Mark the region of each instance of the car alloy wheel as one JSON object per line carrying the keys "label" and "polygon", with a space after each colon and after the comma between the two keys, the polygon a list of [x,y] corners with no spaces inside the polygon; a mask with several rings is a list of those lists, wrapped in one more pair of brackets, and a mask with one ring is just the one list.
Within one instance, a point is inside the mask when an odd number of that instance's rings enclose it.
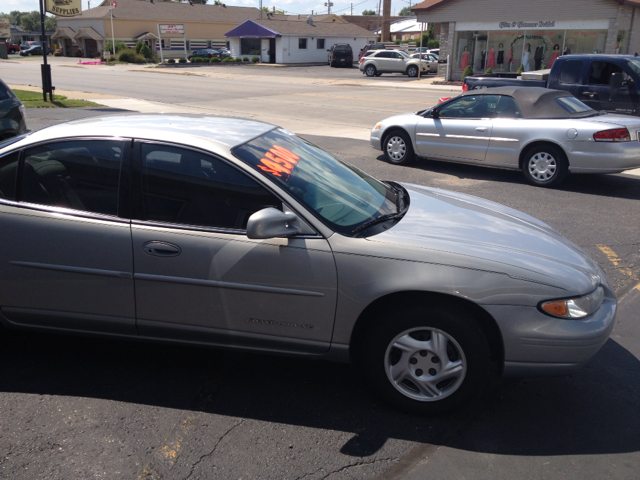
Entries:
{"label": "car alloy wheel", "polygon": [[414,158],[414,151],[410,139],[406,133],[400,131],[390,132],[392,133],[385,137],[384,146],[384,154],[386,158],[390,163],[398,165],[405,165],[411,163]]}
{"label": "car alloy wheel", "polygon": [[447,397],[455,392],[460,386],[465,378],[467,362],[461,347],[449,334],[437,329],[420,327],[407,330],[396,336],[388,345],[384,360],[385,371],[389,380],[394,387],[404,395],[417,401],[436,401]]}
{"label": "car alloy wheel", "polygon": [[418,68],[415,66],[409,66],[406,72],[409,77],[417,77],[418,73]]}
{"label": "car alloy wheel", "polygon": [[370,65],[365,68],[365,74],[369,77],[377,76],[376,75],[376,68],[372,65]]}
{"label": "car alloy wheel", "polygon": [[523,166],[523,172],[526,180],[533,185],[549,187],[557,185],[563,180],[568,171],[568,163],[564,154],[560,149],[552,145],[542,145],[529,150],[525,157],[525,163]]}

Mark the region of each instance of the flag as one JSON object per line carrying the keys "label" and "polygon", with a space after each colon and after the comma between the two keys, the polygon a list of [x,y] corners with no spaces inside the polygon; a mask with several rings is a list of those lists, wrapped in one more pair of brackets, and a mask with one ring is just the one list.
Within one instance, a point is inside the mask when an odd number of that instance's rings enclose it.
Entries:
{"label": "flag", "polygon": [[117,0],[113,0],[113,8],[116,8],[117,6]]}

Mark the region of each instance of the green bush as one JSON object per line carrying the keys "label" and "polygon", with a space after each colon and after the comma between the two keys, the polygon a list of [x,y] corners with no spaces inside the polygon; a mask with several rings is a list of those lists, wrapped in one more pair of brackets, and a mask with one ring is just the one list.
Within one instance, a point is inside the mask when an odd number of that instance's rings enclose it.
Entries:
{"label": "green bush", "polygon": [[[116,41],[115,44],[115,49],[116,53],[120,52],[122,50],[128,49],[127,48],[126,44],[122,41]],[[112,53],[113,53],[113,44],[111,40],[106,40],[104,50],[108,51]]]}
{"label": "green bush", "polygon": [[226,57],[221,61],[224,63],[230,63],[235,61],[235,59],[231,57]]}
{"label": "green bush", "polygon": [[493,70],[491,68],[487,68],[487,71],[486,69],[485,74],[493,74]]}
{"label": "green bush", "polygon": [[175,61],[175,59],[171,59],[173,58],[167,60],[168,65],[169,64],[173,64],[177,63]]}
{"label": "green bush", "polygon": [[260,60],[258,56],[254,56],[251,58],[251,62],[254,63],[254,64],[259,62]]}
{"label": "green bush", "polygon": [[119,51],[118,60],[120,61],[129,63],[135,56],[136,55],[135,50],[131,49],[125,49],[120,52]]}
{"label": "green bush", "polygon": [[249,58],[247,57],[243,57],[242,60],[244,62],[249,62]]}
{"label": "green bush", "polygon": [[211,57],[209,61],[211,62],[209,63],[219,63],[221,61],[220,58],[216,57]]}
{"label": "green bush", "polygon": [[184,64],[188,61],[184,58],[180,58],[178,61],[178,63],[183,64]]}
{"label": "green bush", "polygon": [[235,62],[237,63],[241,63],[243,61],[242,58],[238,57],[236,59],[235,57]]}
{"label": "green bush", "polygon": [[140,54],[141,52],[141,50],[144,45],[145,44],[141,41],[139,41],[136,43],[135,50],[137,54]]}
{"label": "green bush", "polygon": [[471,66],[472,65],[467,65],[467,66],[463,72],[461,80],[463,81],[467,76],[473,75],[473,70]]}
{"label": "green bush", "polygon": [[145,44],[143,44],[139,52],[136,52],[142,55],[145,59],[151,59],[152,57],[152,52],[149,46]]}
{"label": "green bush", "polygon": [[426,46],[427,46],[428,49],[435,49],[440,47],[440,41],[435,39],[433,39],[428,41]]}
{"label": "green bush", "polygon": [[524,66],[522,63],[518,69],[517,69],[516,73],[520,73],[519,74],[524,72]]}
{"label": "green bush", "polygon": [[202,63],[202,58],[200,57],[195,57],[191,59],[191,63]]}
{"label": "green bush", "polygon": [[62,56],[62,52],[60,51],[55,51],[54,53],[54,57],[55,56],[57,57]]}

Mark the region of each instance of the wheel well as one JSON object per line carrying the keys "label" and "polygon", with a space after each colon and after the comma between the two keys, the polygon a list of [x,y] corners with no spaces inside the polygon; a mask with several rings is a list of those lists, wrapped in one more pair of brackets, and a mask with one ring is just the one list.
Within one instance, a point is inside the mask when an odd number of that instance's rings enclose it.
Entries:
{"label": "wheel well", "polygon": [[365,309],[360,315],[353,329],[350,342],[350,354],[353,360],[353,355],[361,346],[361,341],[367,326],[374,321],[376,314],[386,309],[394,308],[398,309],[405,305],[419,305],[425,308],[429,305],[448,306],[465,309],[475,320],[485,335],[490,348],[492,362],[496,363],[501,373],[504,361],[504,349],[502,337],[498,326],[493,317],[485,309],[470,301],[462,298],[440,293],[415,291],[393,293],[377,299],[369,305]]}
{"label": "wheel well", "polygon": [[383,152],[384,150],[384,144],[386,143],[386,139],[392,134],[395,132],[401,132],[405,134],[409,138],[415,153],[415,145],[413,145],[413,140],[411,136],[404,128],[397,126],[393,126],[386,130],[383,135],[381,139],[381,145]]}
{"label": "wheel well", "polygon": [[562,146],[556,143],[548,141],[535,141],[525,146],[521,152],[519,160],[519,167],[524,170],[524,164],[525,158],[530,150],[536,147],[546,145],[550,145],[554,147],[559,149],[562,153],[569,166],[568,157]]}

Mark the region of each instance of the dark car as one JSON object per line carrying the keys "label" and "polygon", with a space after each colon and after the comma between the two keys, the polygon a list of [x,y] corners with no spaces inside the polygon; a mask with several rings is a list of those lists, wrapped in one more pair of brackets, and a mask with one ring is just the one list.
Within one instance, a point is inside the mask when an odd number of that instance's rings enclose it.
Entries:
{"label": "dark car", "polygon": [[0,141],[4,140],[11,137],[25,133],[28,131],[26,127],[24,111],[24,107],[22,103],[5,83],[0,80]]}
{"label": "dark car", "polygon": [[20,45],[20,49],[22,50],[26,50],[34,46],[40,46],[40,43],[36,41],[25,41]]}
{"label": "dark car", "polygon": [[344,66],[353,67],[353,52],[351,46],[348,44],[334,44],[331,48],[327,50],[329,52],[328,57],[328,63],[331,67],[335,67],[339,65]]}
{"label": "dark car", "polygon": [[223,58],[219,50],[215,49],[202,49],[193,52],[188,58],[190,60],[197,58],[212,58],[214,57],[219,58]]}
{"label": "dark car", "polygon": [[[22,50],[20,53],[21,56],[37,55],[39,56],[43,55],[43,50],[41,46],[37,45],[38,46],[33,46],[25,50]],[[49,47],[47,47],[47,55],[53,54],[54,53],[54,49]]]}

